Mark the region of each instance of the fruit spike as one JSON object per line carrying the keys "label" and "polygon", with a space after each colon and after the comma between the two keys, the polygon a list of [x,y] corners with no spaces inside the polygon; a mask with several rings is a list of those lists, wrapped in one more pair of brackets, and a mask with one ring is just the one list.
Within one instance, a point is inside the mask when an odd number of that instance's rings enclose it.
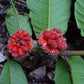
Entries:
{"label": "fruit spike", "polygon": [[49,29],[44,30],[40,35],[39,34],[38,41],[41,46],[45,51],[47,53],[49,53],[49,55],[58,55],[60,51],[66,49],[67,45],[66,43],[66,39],[64,38],[63,37],[64,34],[61,32],[61,29],[51,28],[52,29],[47,30]]}
{"label": "fruit spike", "polygon": [[21,58],[27,54],[27,52],[31,51],[33,42],[31,38],[31,35],[28,35],[30,34],[22,29],[18,30],[20,31],[17,31],[14,33],[10,35],[10,39],[9,39],[7,47],[8,47],[10,54],[11,52],[13,57],[17,57]]}

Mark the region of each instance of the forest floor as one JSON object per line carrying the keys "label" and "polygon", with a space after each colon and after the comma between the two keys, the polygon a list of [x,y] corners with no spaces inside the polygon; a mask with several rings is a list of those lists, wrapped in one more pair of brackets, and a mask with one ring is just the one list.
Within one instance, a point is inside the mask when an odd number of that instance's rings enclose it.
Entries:
{"label": "forest floor", "polygon": [[[54,79],[54,73],[56,65],[56,60],[55,60],[47,55],[48,54],[42,53],[37,53],[33,51],[30,53],[29,54],[29,55],[18,61],[18,60],[13,58],[12,56],[11,59],[15,60],[20,63],[25,73],[28,80],[28,84],[54,84],[53,77]],[[82,36],[81,38],[80,32],[79,28],[78,30],[76,24],[74,23],[73,16],[73,7],[71,8],[72,14],[72,15],[69,21],[68,26],[69,24],[68,29],[65,35],[64,35],[67,39],[67,43],[68,43],[70,47],[68,48],[71,49],[79,50],[82,49],[80,50],[84,49],[84,40],[81,39],[84,39]],[[9,36],[8,30],[7,30],[5,22],[5,18],[7,10],[8,9],[10,8],[10,0],[0,0],[0,51],[4,48],[6,51],[6,46],[8,42]],[[25,0],[15,0],[16,7],[19,12],[19,14],[23,15],[25,13],[29,13],[29,10],[27,9]],[[2,69],[4,65],[7,60],[0,62],[0,75],[2,70]],[[35,40],[34,36],[33,37]]]}

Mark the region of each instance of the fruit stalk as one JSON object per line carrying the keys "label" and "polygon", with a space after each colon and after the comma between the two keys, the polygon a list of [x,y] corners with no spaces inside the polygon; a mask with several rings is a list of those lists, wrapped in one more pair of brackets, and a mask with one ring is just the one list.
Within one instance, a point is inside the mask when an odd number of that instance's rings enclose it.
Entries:
{"label": "fruit stalk", "polygon": [[75,56],[84,55],[84,50],[63,50],[65,51],[61,51],[60,54],[60,55],[69,56]]}
{"label": "fruit stalk", "polygon": [[[60,52],[60,55],[69,56],[75,56],[84,55],[84,50],[64,50]],[[34,41],[33,50],[36,52],[41,51],[39,52],[44,52],[40,47],[37,41]]]}

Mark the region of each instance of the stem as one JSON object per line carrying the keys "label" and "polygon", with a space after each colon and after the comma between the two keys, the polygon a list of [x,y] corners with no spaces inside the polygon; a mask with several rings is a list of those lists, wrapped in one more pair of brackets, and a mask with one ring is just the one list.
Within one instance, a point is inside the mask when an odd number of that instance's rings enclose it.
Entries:
{"label": "stem", "polygon": [[15,1],[16,4],[26,7],[26,5],[22,3]]}
{"label": "stem", "polygon": [[71,67],[69,61],[69,60],[65,55],[65,59],[67,63],[69,66],[69,70],[71,82],[71,84],[73,84],[73,81],[71,71]]}
{"label": "stem", "polygon": [[[84,50],[64,50],[62,51],[61,51],[59,55],[70,56],[75,56],[84,55]],[[35,52],[40,52],[38,51],[43,52],[44,52],[44,49],[43,51],[41,47],[40,49],[40,46],[37,41],[34,40],[33,49]]]}
{"label": "stem", "polygon": [[66,55],[71,56],[75,56],[84,55],[84,50],[78,50],[80,51],[76,50],[78,51],[73,50],[75,51],[69,50],[71,51],[67,50],[63,50],[65,51],[61,51],[60,55],[68,56]]}
{"label": "stem", "polygon": [[7,62],[8,61],[10,60],[9,55],[8,49],[7,51],[5,50],[4,49],[3,54],[5,54],[7,58]]}
{"label": "stem", "polygon": [[16,15],[17,20],[18,22],[18,26],[21,28],[18,15],[14,4],[12,0],[10,1],[11,3],[13,8]]}

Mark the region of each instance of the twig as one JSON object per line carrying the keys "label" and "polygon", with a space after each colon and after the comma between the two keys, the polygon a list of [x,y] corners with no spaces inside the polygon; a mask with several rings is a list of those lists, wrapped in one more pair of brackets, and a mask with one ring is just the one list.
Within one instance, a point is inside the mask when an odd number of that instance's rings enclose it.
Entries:
{"label": "twig", "polygon": [[26,5],[22,3],[18,2],[15,1],[15,5],[16,4],[26,7]]}
{"label": "twig", "polygon": [[60,55],[69,56],[75,56],[84,55],[84,50],[76,50],[78,51],[74,50],[73,51],[71,50],[63,50],[65,51],[61,51]]}
{"label": "twig", "polygon": [[[60,52],[60,54],[59,55],[63,55],[63,56],[79,56],[79,55],[84,55],[84,50],[64,50]],[[34,51],[36,47],[36,49],[39,50],[40,47],[37,41],[34,41],[34,45],[33,45]],[[36,51],[35,51],[36,52]],[[37,52],[38,52],[38,51]],[[43,51],[42,52],[43,52]]]}
{"label": "twig", "polygon": [[71,71],[71,67],[67,56],[65,56],[65,59],[68,65],[69,65],[69,69],[70,73],[71,83],[73,84],[73,81]]}
{"label": "twig", "polygon": [[20,2],[24,4],[25,4],[27,3],[23,0],[17,0]]}

